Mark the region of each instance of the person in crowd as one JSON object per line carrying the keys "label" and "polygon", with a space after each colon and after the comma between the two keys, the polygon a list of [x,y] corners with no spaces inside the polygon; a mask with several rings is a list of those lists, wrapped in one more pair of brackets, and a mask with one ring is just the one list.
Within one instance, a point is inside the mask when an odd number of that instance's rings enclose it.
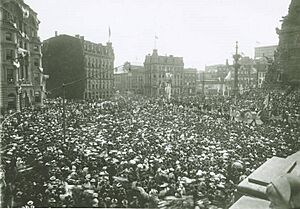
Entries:
{"label": "person in crowd", "polygon": [[[6,206],[17,207],[88,207],[156,208],[161,201],[172,198],[185,200],[186,197],[192,197],[194,206],[200,208],[221,208],[229,204],[237,184],[272,156],[287,157],[300,149],[300,136],[299,119],[300,91],[296,90],[284,96],[281,90],[273,89],[270,100],[266,101],[266,97],[271,90],[254,90],[236,100],[234,98],[218,96],[214,97],[181,97],[164,100],[160,98],[145,98],[140,96],[118,97],[105,101],[67,101],[66,106],[66,133],[63,132],[63,108],[61,98],[48,100],[43,108],[38,110],[26,109],[9,118],[2,126],[1,144],[2,182]],[[233,111],[252,112],[266,111],[276,115],[277,119],[267,119],[262,122],[244,121],[242,117],[238,120],[233,116]]]}

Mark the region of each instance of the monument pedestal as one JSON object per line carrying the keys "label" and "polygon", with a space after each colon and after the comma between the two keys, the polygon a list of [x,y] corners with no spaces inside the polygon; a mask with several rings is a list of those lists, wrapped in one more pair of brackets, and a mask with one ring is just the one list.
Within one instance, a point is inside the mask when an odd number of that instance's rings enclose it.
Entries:
{"label": "monument pedestal", "polygon": [[[300,175],[300,151],[286,158],[274,157],[268,160],[251,174],[239,184],[237,188],[237,192],[235,195],[235,199],[238,200],[230,209],[244,208],[248,208],[248,205],[243,204],[257,204],[264,208],[266,201],[269,205],[269,202],[266,193],[266,189],[268,184],[279,177],[285,174],[292,173],[290,174]],[[261,208],[259,206],[251,208]]]}

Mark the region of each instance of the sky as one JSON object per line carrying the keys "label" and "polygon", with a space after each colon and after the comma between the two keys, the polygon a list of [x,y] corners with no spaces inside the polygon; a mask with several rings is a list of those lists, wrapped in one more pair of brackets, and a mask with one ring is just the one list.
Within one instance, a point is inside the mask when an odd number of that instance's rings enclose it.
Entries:
{"label": "sky", "polygon": [[136,64],[143,65],[146,54],[151,54],[154,48],[158,49],[159,55],[172,55],[184,58],[184,66],[203,70],[206,65],[225,64],[227,58],[232,64],[232,56],[235,52],[235,42],[239,41],[239,50],[245,56],[254,57],[254,48],[259,46],[274,45],[278,44],[278,36],[275,31],[276,27],[281,28],[282,17],[288,15],[288,8],[291,0],[24,0],[37,14],[40,21],[39,36],[43,40],[53,37],[56,31],[60,34],[67,34],[73,36],[79,34],[87,40],[104,44],[109,41],[109,27],[111,32],[110,40],[113,45],[115,56],[115,66],[121,65],[127,61]]}

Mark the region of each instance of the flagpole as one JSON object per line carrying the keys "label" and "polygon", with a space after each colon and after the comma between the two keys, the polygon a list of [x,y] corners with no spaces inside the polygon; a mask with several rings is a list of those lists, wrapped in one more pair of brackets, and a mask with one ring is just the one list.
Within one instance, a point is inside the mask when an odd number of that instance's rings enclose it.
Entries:
{"label": "flagpole", "polygon": [[109,25],[109,38],[108,42],[110,42],[111,34],[111,30]]}

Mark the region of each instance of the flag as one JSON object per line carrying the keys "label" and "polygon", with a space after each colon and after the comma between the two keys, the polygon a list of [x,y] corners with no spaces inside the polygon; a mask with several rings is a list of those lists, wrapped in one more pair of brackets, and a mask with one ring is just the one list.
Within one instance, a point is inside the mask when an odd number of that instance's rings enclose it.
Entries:
{"label": "flag", "polygon": [[13,64],[16,68],[20,68],[20,64],[19,61],[15,60],[14,62],[13,60]]}
{"label": "flag", "polygon": [[111,37],[111,30],[109,26],[109,41]]}
{"label": "flag", "polygon": [[231,72],[230,70],[225,78],[226,81],[231,80]]}
{"label": "flag", "polygon": [[252,66],[252,71],[253,73],[257,73],[257,69],[253,67]]}

